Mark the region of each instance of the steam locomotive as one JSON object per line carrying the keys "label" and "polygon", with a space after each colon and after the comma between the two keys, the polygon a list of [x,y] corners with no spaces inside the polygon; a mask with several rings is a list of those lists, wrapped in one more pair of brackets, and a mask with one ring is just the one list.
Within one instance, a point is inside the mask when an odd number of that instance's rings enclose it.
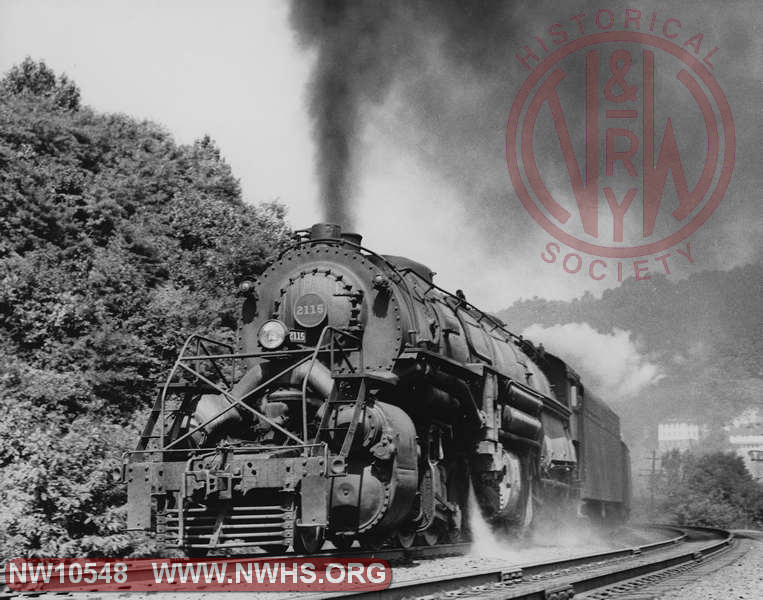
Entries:
{"label": "steam locomotive", "polygon": [[[578,375],[564,361],[507,330],[501,321],[471,305],[460,291],[454,295],[437,286],[428,267],[403,257],[378,254],[361,246],[361,238],[330,224],[315,224],[255,281],[242,282],[243,309],[238,348],[198,335],[189,337],[156,400],[136,450],[126,454],[123,468],[129,498],[128,529],[153,531],[163,543],[197,557],[217,548],[249,546],[280,554],[291,546],[299,553],[317,553],[327,539],[342,550],[356,542],[371,548],[390,542],[406,547],[456,541],[468,534],[467,511],[478,509],[494,528],[521,535],[536,519],[587,519],[603,523],[618,522],[627,516],[630,491],[630,466],[617,415],[586,388]],[[469,506],[470,485],[479,506]]]}

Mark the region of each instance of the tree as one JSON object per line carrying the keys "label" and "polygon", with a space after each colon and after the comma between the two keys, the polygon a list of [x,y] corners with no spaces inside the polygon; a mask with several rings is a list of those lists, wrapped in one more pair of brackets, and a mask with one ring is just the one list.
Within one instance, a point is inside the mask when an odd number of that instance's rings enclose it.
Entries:
{"label": "tree", "polygon": [[0,81],[0,300],[0,494],[0,560],[23,555],[121,555],[152,551],[146,540],[123,535],[125,491],[110,476],[119,465],[121,453],[133,447],[157,386],[174,360],[179,343],[193,331],[234,340],[239,303],[233,293],[240,279],[256,277],[289,238],[282,207],[273,204],[253,205],[243,203],[239,184],[209,136],[191,145],[178,145],[162,127],[120,115],[102,115],[80,105],[77,87],[42,64],[27,59]]}
{"label": "tree", "polygon": [[753,480],[741,457],[735,454],[718,452],[700,456],[674,451],[663,456],[663,468],[660,489],[665,498],[659,507],[680,524],[692,524],[723,527],[763,525],[763,486]]}
{"label": "tree", "polygon": [[49,98],[56,106],[69,110],[78,110],[80,105],[80,89],[64,75],[56,76],[54,72],[41,61],[35,63],[30,57],[26,57],[22,63],[12,68],[6,76],[0,83],[0,93],[18,95],[26,93],[41,97]]}

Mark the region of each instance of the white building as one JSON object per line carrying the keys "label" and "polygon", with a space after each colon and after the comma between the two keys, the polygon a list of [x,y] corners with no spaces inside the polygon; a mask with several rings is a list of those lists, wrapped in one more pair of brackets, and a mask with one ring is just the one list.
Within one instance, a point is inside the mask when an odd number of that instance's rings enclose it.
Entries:
{"label": "white building", "polygon": [[[727,432],[729,443],[729,450],[733,451],[743,459],[748,470],[756,480],[763,481],[763,410],[756,408],[749,408],[741,413],[722,428]],[[709,432],[709,427],[689,419],[672,419],[658,424],[658,449],[660,454],[673,450],[686,451],[698,450],[702,441]]]}
{"label": "white building", "polygon": [[705,432],[705,428],[692,421],[676,419],[664,422],[658,424],[658,447],[660,454],[670,451],[675,449],[681,451],[694,449],[699,443]]}
{"label": "white building", "polygon": [[763,416],[756,407],[745,411],[731,422],[731,426],[728,428],[729,442],[735,452],[742,457],[748,470],[756,480],[763,481]]}

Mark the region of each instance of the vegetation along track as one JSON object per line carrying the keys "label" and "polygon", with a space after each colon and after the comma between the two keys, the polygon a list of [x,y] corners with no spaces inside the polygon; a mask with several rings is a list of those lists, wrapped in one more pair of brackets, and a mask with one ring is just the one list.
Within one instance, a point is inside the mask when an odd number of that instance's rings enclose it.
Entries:
{"label": "vegetation along track", "polygon": [[[394,575],[392,585],[384,591],[353,594],[343,594],[343,598],[377,598],[386,600],[447,597],[452,598],[478,598],[482,600],[538,599],[547,600],[566,600],[570,598],[596,598],[611,597],[639,586],[683,572],[702,561],[728,548],[733,542],[733,535],[725,530],[696,527],[652,526],[671,533],[666,539],[652,543],[537,563],[480,570],[440,577],[399,581]],[[468,553],[469,543],[430,547],[416,547],[409,549],[389,548],[376,551],[326,552],[320,556],[367,557],[383,558],[394,565],[413,561],[430,560]],[[302,594],[298,597],[308,600],[331,597],[331,594]],[[18,595],[6,588],[0,599]],[[143,579],[138,573],[132,572],[130,580]],[[153,575],[146,571],[146,580]]]}

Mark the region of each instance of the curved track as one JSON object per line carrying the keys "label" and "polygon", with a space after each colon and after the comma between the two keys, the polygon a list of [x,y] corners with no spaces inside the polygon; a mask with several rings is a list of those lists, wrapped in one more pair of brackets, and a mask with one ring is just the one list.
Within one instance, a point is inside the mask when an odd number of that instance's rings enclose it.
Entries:
{"label": "curved track", "polygon": [[[530,564],[514,565],[440,577],[400,581],[394,575],[392,586],[380,592],[353,593],[343,594],[344,598],[376,598],[387,600],[448,597],[477,598],[484,600],[536,599],[549,600],[567,600],[571,598],[608,598],[681,573],[729,548],[734,542],[734,535],[724,530],[696,527],[648,526],[648,528],[669,532],[665,540],[607,551]],[[384,549],[376,551],[327,552],[320,556],[371,557],[384,559],[394,565],[431,560],[468,553],[470,544],[453,544],[433,547],[416,547],[409,549]],[[333,597],[329,594],[307,594],[303,592],[294,597],[313,600]],[[0,600],[18,595],[6,589],[0,593]],[[133,572],[130,580],[142,579],[139,573]],[[290,553],[290,559],[298,556]],[[153,576],[146,572],[147,579]]]}
{"label": "curved track", "polygon": [[[727,531],[710,528],[659,526],[659,529],[673,531],[675,535],[662,541],[604,552],[546,562],[446,577],[396,582],[382,592],[345,595],[344,598],[378,598],[386,600],[426,598],[430,600],[440,597],[477,598],[481,600],[567,600],[571,598],[610,598],[623,591],[683,572],[704,560],[726,550],[733,542],[733,535]],[[311,595],[302,597],[316,600],[327,596]]]}

